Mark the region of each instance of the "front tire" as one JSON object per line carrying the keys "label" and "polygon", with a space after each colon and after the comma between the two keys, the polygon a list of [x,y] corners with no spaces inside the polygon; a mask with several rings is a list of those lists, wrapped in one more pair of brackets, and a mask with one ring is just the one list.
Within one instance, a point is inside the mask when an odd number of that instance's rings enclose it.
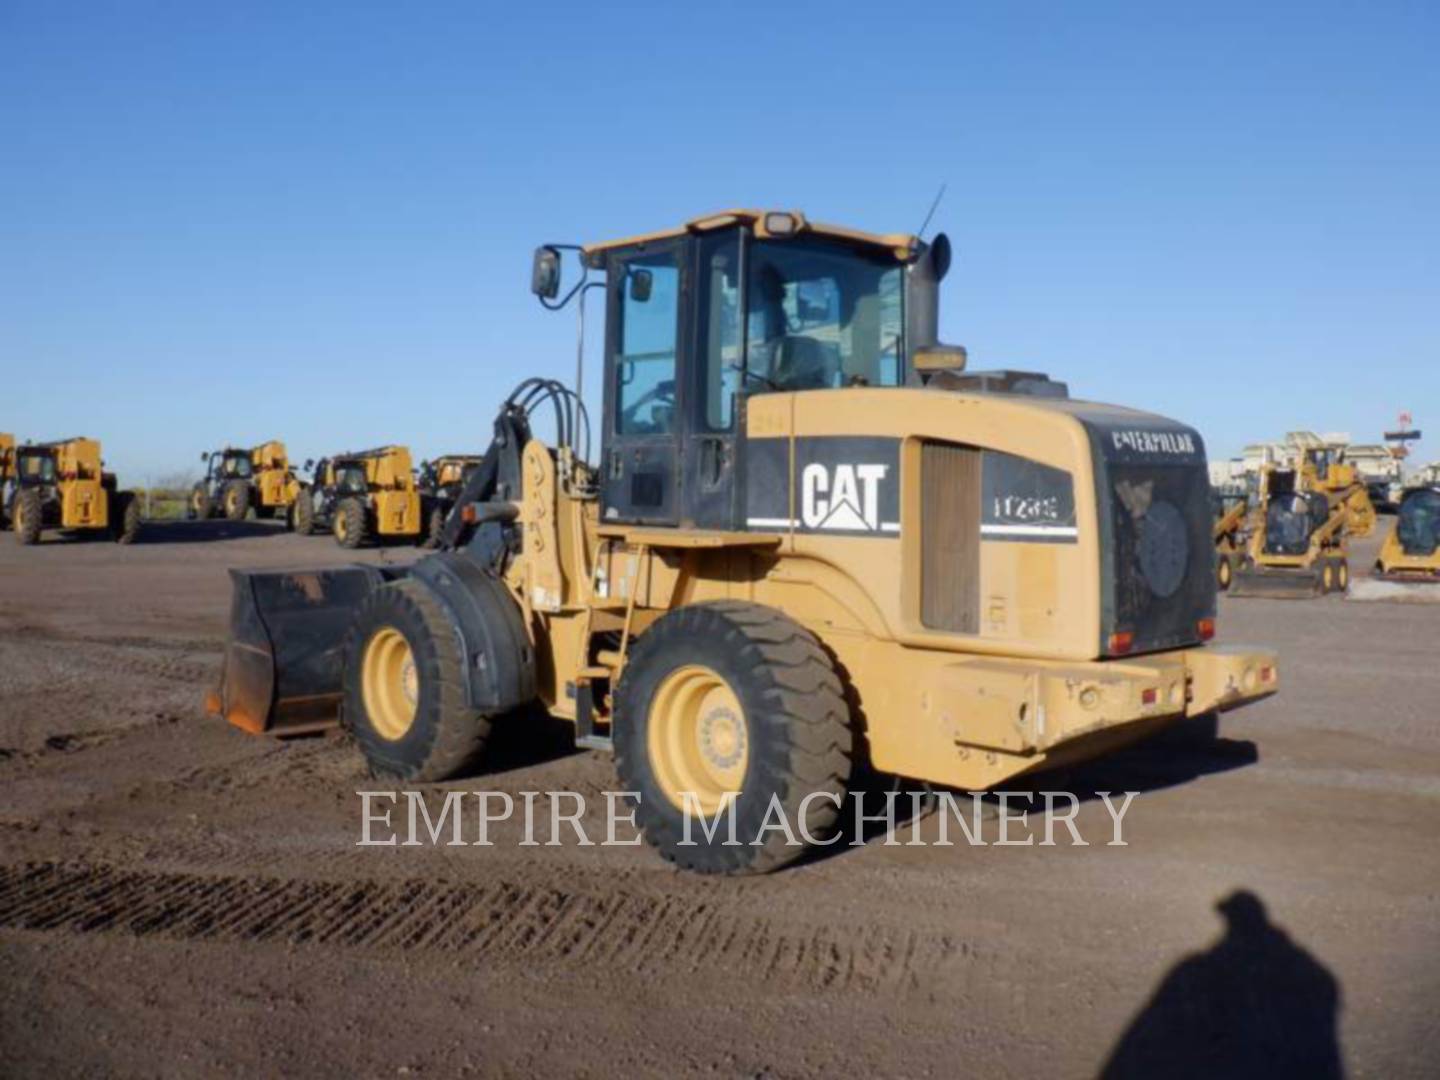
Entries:
{"label": "front tire", "polygon": [[1233,566],[1231,554],[1221,552],[1218,558],[1217,569],[1217,586],[1220,592],[1228,591],[1233,579]]}
{"label": "front tire", "polygon": [[311,535],[314,531],[314,512],[313,491],[308,488],[302,488],[297,495],[291,510],[291,526],[294,532],[303,536]]}
{"label": "front tire", "polygon": [[437,549],[441,546],[447,513],[442,505],[435,505],[429,512],[426,532],[423,539],[422,546],[431,549]]}
{"label": "front tire", "polygon": [[195,486],[191,494],[189,508],[189,515],[192,520],[204,521],[212,516],[213,506],[209,493],[206,486],[202,483]]}
{"label": "front tire", "polygon": [[362,603],[345,648],[343,717],[376,776],[428,783],[454,777],[473,765],[482,753],[490,731],[490,718],[466,704],[464,674],[465,657],[450,619],[428,585],[410,578],[379,587]]}
{"label": "front tire", "polygon": [[222,496],[222,506],[224,515],[227,520],[234,522],[243,521],[247,517],[250,507],[250,488],[248,484],[242,481],[230,481],[224,488]]}
{"label": "front tire", "polygon": [[15,498],[13,506],[14,529],[19,543],[23,545],[37,544],[40,540],[43,524],[43,505],[40,492],[31,489],[21,491]]}
{"label": "front tire", "polygon": [[[725,601],[682,607],[660,618],[636,642],[617,688],[614,739],[617,771],[626,790],[640,793],[635,818],[647,841],[667,859],[684,868],[704,873],[758,873],[779,869],[805,853],[805,835],[821,844],[835,835],[854,760],[855,739],[841,681],[832,661],[811,633],[778,611],[750,603]],[[694,793],[692,806],[711,819],[732,791],[736,845],[728,845],[728,820],[722,817],[708,840],[697,817],[691,820],[690,843],[685,843],[685,794]],[[777,803],[799,844],[791,845],[782,829],[760,830],[763,823],[778,824],[771,803]]]}
{"label": "front tire", "polygon": [[353,550],[363,546],[367,540],[367,518],[365,505],[360,499],[351,498],[344,500],[335,508],[333,530],[336,541],[341,547]]}

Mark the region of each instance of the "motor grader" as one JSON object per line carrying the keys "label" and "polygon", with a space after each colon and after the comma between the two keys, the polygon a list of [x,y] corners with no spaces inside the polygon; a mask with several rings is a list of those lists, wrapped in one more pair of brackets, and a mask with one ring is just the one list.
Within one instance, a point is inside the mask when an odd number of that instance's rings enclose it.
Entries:
{"label": "motor grader", "polygon": [[376,540],[419,537],[421,530],[421,499],[415,483],[409,450],[405,446],[390,445],[376,448],[339,454],[314,464],[311,483],[304,487],[296,501],[293,521],[295,531],[306,534],[329,528],[339,546],[354,549]]}
{"label": "motor grader", "polygon": [[8,516],[20,544],[38,544],[46,527],[95,534],[103,532],[121,544],[135,541],[141,528],[141,505],[132,491],[118,491],[114,474],[104,471],[99,442],[81,437],[45,443],[28,443],[13,449],[14,480],[8,495]]}
{"label": "motor grader", "polygon": [[1381,547],[1374,569],[1375,576],[1397,582],[1440,583],[1440,482],[1407,490],[1401,498],[1395,520]]}
{"label": "motor grader", "polygon": [[300,484],[289,464],[284,442],[272,440],[252,448],[227,447],[217,451],[202,453],[201,459],[206,465],[206,476],[192,488],[187,517],[200,520],[221,516],[232,521],[244,521],[252,507],[260,518],[287,517],[300,489]]}
{"label": "motor grader", "polygon": [[[1201,436],[1184,424],[1127,408],[1068,399],[1063,385],[1027,372],[967,373],[964,349],[938,342],[938,285],[949,263],[949,242],[812,224],[800,213],[735,210],[627,241],[537,250],[531,289],[554,309],[602,290],[607,314],[599,457],[590,459],[587,413],[573,392],[554,380],[528,379],[502,404],[489,447],[443,527],[442,550],[412,564],[233,572],[231,640],[210,709],[251,733],[290,734],[343,724],[379,776],[426,782],[459,775],[482,759],[494,719],[510,712],[522,724],[535,704],[574,723],[577,745],[611,751],[643,835],[670,861],[703,872],[774,870],[838,834],[845,796],[861,768],[978,790],[1037,769],[1088,759],[1189,717],[1232,708],[1275,692],[1279,679],[1273,651],[1214,646],[1216,596],[1206,460]],[[582,276],[561,296],[564,251],[576,251]],[[799,840],[757,827],[779,811]],[[537,416],[553,424],[553,442],[537,436]],[[697,815],[716,827],[686,838]]]}
{"label": "motor grader", "polygon": [[422,545],[433,548],[440,546],[445,521],[454,506],[468,476],[482,462],[480,455],[445,455],[432,460],[421,462],[418,485],[422,506],[422,519],[425,523]]}
{"label": "motor grader", "polygon": [[[1241,564],[1228,591],[1238,597],[1307,598],[1349,590],[1348,538],[1356,532],[1357,513],[1363,529],[1363,509],[1358,509],[1352,488],[1342,486],[1329,489],[1316,486],[1301,468],[1268,467],[1263,470],[1260,479],[1260,505]],[[1370,507],[1362,485],[1359,494]],[[1373,529],[1373,506],[1369,511]]]}

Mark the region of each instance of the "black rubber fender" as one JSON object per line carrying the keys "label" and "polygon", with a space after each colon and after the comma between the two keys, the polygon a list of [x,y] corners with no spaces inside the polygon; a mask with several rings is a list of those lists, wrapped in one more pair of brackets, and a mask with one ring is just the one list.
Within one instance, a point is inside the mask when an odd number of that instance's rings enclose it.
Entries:
{"label": "black rubber fender", "polygon": [[537,695],[536,658],[519,605],[502,582],[463,553],[444,552],[425,557],[414,564],[408,576],[425,583],[445,607],[468,659],[465,669],[465,687],[468,705],[494,716],[533,701]]}

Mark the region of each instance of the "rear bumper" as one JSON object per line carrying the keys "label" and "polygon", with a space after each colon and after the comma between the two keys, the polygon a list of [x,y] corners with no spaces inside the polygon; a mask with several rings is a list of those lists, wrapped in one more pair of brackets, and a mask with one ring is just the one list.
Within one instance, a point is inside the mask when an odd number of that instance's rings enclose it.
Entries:
{"label": "rear bumper", "polygon": [[1272,650],[1210,645],[1124,659],[1075,663],[931,654],[907,672],[906,684],[915,688],[899,696],[919,707],[893,709],[870,717],[869,733],[875,765],[885,771],[959,787],[984,789],[1025,771],[1092,758],[1183,718],[1233,709],[1276,693],[1279,685],[1278,659]]}

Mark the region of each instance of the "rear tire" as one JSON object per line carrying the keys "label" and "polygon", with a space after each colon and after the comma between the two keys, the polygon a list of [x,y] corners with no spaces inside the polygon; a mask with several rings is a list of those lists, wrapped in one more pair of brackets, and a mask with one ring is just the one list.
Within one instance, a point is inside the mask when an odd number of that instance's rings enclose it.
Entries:
{"label": "rear tire", "polygon": [[314,512],[313,493],[311,489],[307,487],[300,490],[291,509],[290,520],[293,531],[300,535],[310,536],[314,531]]}
{"label": "rear tire", "polygon": [[1336,588],[1338,592],[1344,593],[1348,592],[1350,581],[1350,573],[1348,565],[1348,560],[1342,558],[1337,561]]}
{"label": "rear tire", "polygon": [[415,579],[405,579],[377,588],[361,605],[345,647],[343,717],[376,776],[429,783],[454,777],[473,765],[482,753],[491,728],[490,718],[466,704],[464,671],[465,657],[449,615],[427,585]]}
{"label": "rear tire", "polygon": [[234,522],[243,521],[247,517],[250,507],[250,488],[247,482],[236,480],[226,483],[222,493],[222,505],[224,517],[228,520]]}
{"label": "rear tire", "polygon": [[114,540],[120,544],[132,544],[139,536],[142,521],[141,504],[133,492],[126,491],[113,494],[110,512],[111,533]]}
{"label": "rear tire", "polygon": [[13,505],[14,527],[18,542],[23,545],[37,544],[40,540],[43,524],[43,504],[40,492],[33,489],[21,491],[15,498]]}
{"label": "rear tire", "polygon": [[[648,842],[670,862],[703,873],[759,873],[778,869],[806,853],[803,830],[820,843],[837,834],[847,785],[852,776],[855,739],[841,681],[832,661],[811,633],[778,611],[746,602],[724,601],[680,608],[660,618],[636,642],[617,689],[614,734],[617,770],[625,789],[639,793],[635,819]],[[732,790],[736,846],[726,845],[729,822],[722,816],[707,841],[700,820],[692,819],[691,843],[686,845],[684,802],[676,783],[694,779],[699,797],[714,799]],[[758,834],[774,800],[800,843],[791,847],[780,828]],[[707,818],[716,812],[700,806]]]}
{"label": "rear tire", "polygon": [[350,498],[341,501],[335,509],[333,529],[335,538],[339,545],[348,549],[357,549],[367,542],[367,515],[364,503],[360,499]]}

